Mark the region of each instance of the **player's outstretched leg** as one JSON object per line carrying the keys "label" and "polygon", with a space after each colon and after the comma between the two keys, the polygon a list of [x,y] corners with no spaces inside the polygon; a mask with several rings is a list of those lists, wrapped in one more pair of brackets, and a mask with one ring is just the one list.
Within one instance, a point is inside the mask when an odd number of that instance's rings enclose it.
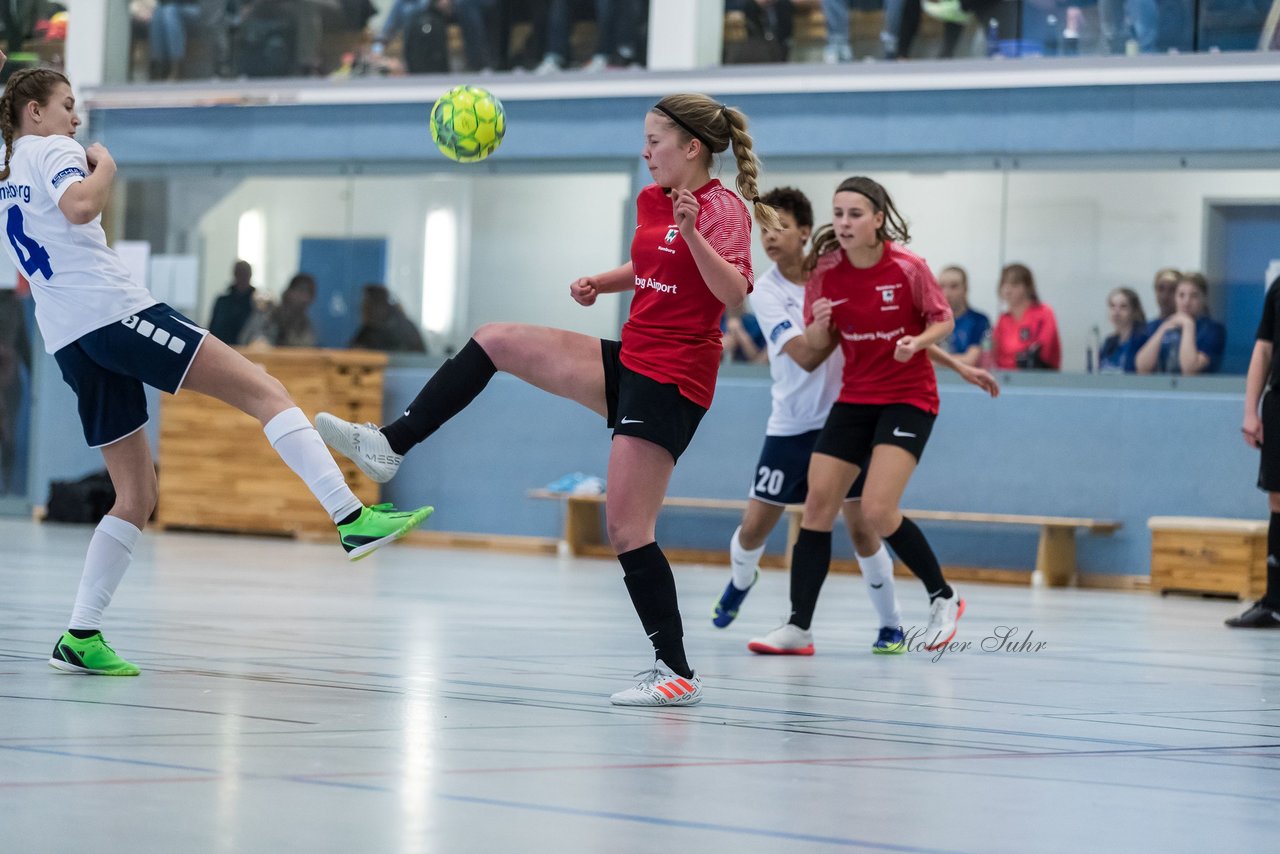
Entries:
{"label": "player's outstretched leg", "polygon": [[258,419],[271,446],[286,464],[306,485],[335,523],[341,544],[351,560],[361,559],[382,546],[402,537],[429,517],[434,508],[423,507],[407,512],[397,510],[388,503],[366,508],[346,484],[345,479],[321,437],[304,413],[293,403],[282,383],[209,334],[204,339],[182,386],[215,397]]}
{"label": "player's outstretched leg", "polygon": [[393,451],[384,433],[373,423],[361,424],[347,421],[327,412],[319,412],[316,418],[316,429],[328,445],[354,462],[367,477],[378,483],[386,483],[396,475],[404,457]]}

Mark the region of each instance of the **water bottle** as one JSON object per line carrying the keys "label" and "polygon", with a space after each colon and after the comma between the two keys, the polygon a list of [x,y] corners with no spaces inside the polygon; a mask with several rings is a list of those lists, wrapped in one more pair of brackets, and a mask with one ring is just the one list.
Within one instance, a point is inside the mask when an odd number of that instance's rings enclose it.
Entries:
{"label": "water bottle", "polygon": [[986,31],[986,56],[993,57],[999,55],[999,49],[998,45],[999,37],[999,21],[995,18],[990,18],[987,24]]}
{"label": "water bottle", "polygon": [[995,366],[995,361],[993,349],[993,337],[991,329],[988,327],[981,340],[979,366],[986,370],[992,370]]}

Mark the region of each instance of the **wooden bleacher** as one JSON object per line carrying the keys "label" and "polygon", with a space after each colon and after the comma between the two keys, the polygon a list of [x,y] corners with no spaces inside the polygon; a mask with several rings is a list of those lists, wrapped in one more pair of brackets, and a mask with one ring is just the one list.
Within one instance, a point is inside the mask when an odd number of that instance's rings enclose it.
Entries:
{"label": "wooden bleacher", "polygon": [[[1049,587],[1069,586],[1077,576],[1075,533],[1080,529],[1096,535],[1110,535],[1122,526],[1119,521],[1068,517],[945,511],[903,510],[904,514],[917,521],[927,521],[974,524],[1032,526],[1040,528],[1040,537],[1034,569]],[[604,495],[579,495],[559,493],[538,489],[526,493],[530,498],[565,502],[564,542],[570,555],[612,557],[614,552],[603,536],[603,519]],[[669,496],[663,501],[663,507],[742,512],[748,505],[747,499],[721,499]],[[785,566],[799,530],[803,509],[802,505],[789,505],[784,509],[788,520],[787,551],[782,560],[768,560],[761,563],[766,566]],[[719,551],[663,548],[670,559],[679,562],[724,562],[724,555]],[[1010,570],[978,570],[964,573],[974,580],[1009,580]],[[1025,573],[1015,573],[1020,580],[1029,580]]]}

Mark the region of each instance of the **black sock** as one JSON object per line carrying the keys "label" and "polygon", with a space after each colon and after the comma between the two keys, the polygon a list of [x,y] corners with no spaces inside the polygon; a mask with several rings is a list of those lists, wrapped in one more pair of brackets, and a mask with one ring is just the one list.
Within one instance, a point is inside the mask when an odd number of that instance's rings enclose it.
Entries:
{"label": "black sock", "polygon": [[1270,608],[1280,610],[1280,513],[1272,512],[1270,516],[1267,540],[1267,585],[1263,600]]}
{"label": "black sock", "polygon": [[496,371],[493,362],[478,342],[472,337],[460,351],[442,365],[421,390],[401,418],[381,428],[394,452],[402,456],[414,446],[427,438],[452,417],[462,411],[485,387]]}
{"label": "black sock", "polygon": [[945,581],[935,554],[918,526],[908,518],[903,517],[902,523],[894,533],[884,538],[897,556],[923,583],[931,600],[941,597],[952,598],[953,590]]}
{"label": "black sock", "polygon": [[100,630],[68,629],[68,633],[78,639],[86,639],[98,634],[100,634]]}
{"label": "black sock", "polygon": [[656,658],[660,659],[675,673],[688,679],[694,675],[688,663],[683,644],[683,630],[674,579],[669,563],[657,543],[653,543],[618,555],[618,559],[624,571],[624,580],[635,609],[640,618],[644,630],[652,642]]}
{"label": "black sock", "polygon": [[832,535],[830,531],[818,531],[801,528],[792,553],[790,576],[791,615],[789,622],[806,632],[810,627],[818,598],[830,566]]}

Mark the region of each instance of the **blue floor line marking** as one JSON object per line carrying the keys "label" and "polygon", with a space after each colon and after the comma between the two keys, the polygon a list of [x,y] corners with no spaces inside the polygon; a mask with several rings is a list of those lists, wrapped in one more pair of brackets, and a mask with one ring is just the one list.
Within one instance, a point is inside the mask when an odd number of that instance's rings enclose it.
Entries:
{"label": "blue floor line marking", "polygon": [[758,837],[782,839],[794,842],[803,842],[915,854],[963,854],[952,850],[883,843],[852,838],[824,836],[758,828],[736,826],[606,811],[600,811],[459,795],[437,794],[438,798],[455,802],[611,820],[695,830],[702,830]]}

